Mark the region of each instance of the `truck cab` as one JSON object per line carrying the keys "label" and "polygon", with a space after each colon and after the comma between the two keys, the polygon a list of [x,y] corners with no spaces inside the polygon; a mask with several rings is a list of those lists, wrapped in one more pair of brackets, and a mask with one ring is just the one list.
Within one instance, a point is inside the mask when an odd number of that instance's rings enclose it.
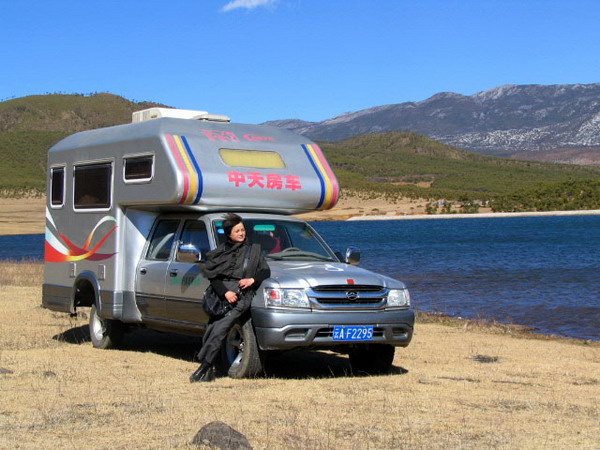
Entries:
{"label": "truck cab", "polygon": [[402,282],[357,267],[361,254],[350,247],[342,254],[334,252],[309,224],[290,214],[333,207],[339,194],[337,181],[318,146],[305,138],[272,127],[229,124],[224,116],[201,115],[191,121],[184,112],[164,118],[168,110],[135,115],[140,123],[80,133],[57,144],[49,153],[49,168],[45,268],[42,305],[53,310],[73,313],[77,308],[90,307],[90,334],[95,348],[118,347],[125,330],[140,327],[202,336],[210,319],[202,308],[203,294],[210,282],[202,272],[206,254],[226,238],[222,228],[223,214],[233,211],[243,217],[249,242],[259,245],[271,269],[271,277],[262,283],[253,300],[250,314],[232,328],[222,350],[221,369],[234,378],[259,376],[268,353],[292,349],[329,349],[349,354],[353,371],[375,373],[390,370],[396,348],[409,345],[415,324],[408,291]]}

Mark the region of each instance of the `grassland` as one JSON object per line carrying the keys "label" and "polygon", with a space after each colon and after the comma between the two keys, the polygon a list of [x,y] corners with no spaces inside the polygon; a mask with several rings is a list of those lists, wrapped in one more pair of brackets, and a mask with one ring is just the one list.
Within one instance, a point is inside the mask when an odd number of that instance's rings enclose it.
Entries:
{"label": "grassland", "polygon": [[186,378],[196,366],[190,359],[198,344],[194,339],[144,331],[129,334],[122,350],[105,351],[93,349],[86,331],[86,311],[73,318],[40,308],[41,265],[0,263],[0,393],[0,448],[191,448],[189,443],[199,428],[217,419],[245,434],[256,449],[371,449],[406,448],[423,449],[536,448],[563,449],[598,448],[600,369],[600,346],[596,343],[529,336],[514,328],[454,320],[433,321],[421,314],[412,345],[397,352],[393,374],[379,376],[351,376],[346,356],[329,353],[311,354],[285,353],[271,363],[267,377],[253,380],[218,379],[212,384],[191,385]]}

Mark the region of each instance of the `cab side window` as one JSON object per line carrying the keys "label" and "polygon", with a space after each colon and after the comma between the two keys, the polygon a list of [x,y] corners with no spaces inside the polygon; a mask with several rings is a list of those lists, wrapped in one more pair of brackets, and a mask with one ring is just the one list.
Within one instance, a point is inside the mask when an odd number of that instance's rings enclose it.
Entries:
{"label": "cab side window", "polygon": [[146,254],[146,259],[151,260],[168,260],[171,253],[171,248],[172,248],[176,232],[179,224],[179,220],[160,220],[157,225],[152,236],[151,241]]}
{"label": "cab side window", "polygon": [[181,238],[181,244],[192,244],[201,252],[202,259],[204,259],[207,252],[210,251],[210,246],[206,226],[204,222],[200,221],[190,220],[185,223]]}

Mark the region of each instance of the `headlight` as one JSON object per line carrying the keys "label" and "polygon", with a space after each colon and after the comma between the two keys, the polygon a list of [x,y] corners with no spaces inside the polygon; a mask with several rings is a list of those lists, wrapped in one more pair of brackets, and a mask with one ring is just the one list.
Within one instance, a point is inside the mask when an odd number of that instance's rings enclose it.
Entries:
{"label": "headlight", "polygon": [[387,306],[392,307],[405,307],[410,306],[410,295],[408,289],[390,289],[387,299]]}
{"label": "headlight", "polygon": [[265,288],[264,289],[264,294],[267,306],[274,307],[288,307],[309,308],[309,301],[307,296],[305,290],[301,289],[266,288]]}

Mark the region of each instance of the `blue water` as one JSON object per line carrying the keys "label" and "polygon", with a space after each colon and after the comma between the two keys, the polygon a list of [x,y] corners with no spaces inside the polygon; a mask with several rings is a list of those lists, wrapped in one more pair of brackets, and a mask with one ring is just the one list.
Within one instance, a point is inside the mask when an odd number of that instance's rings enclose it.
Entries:
{"label": "blue water", "polygon": [[349,244],[362,250],[361,266],[404,281],[408,286],[416,309],[441,312],[454,316],[489,319],[531,326],[544,333],[596,340],[600,339],[600,216],[556,216],[552,217],[483,218],[431,220],[340,222],[318,222],[312,224],[335,250],[344,250]]}
{"label": "blue water", "polygon": [[[600,216],[557,216],[553,217],[487,218],[428,220],[341,222],[317,222],[311,223],[335,250],[343,250],[350,245],[362,250],[362,267],[402,280],[409,286],[414,306],[418,309],[445,313],[454,316],[489,319],[531,326],[543,333],[589,339],[600,340]],[[0,259],[43,258],[43,235],[0,236]]]}

